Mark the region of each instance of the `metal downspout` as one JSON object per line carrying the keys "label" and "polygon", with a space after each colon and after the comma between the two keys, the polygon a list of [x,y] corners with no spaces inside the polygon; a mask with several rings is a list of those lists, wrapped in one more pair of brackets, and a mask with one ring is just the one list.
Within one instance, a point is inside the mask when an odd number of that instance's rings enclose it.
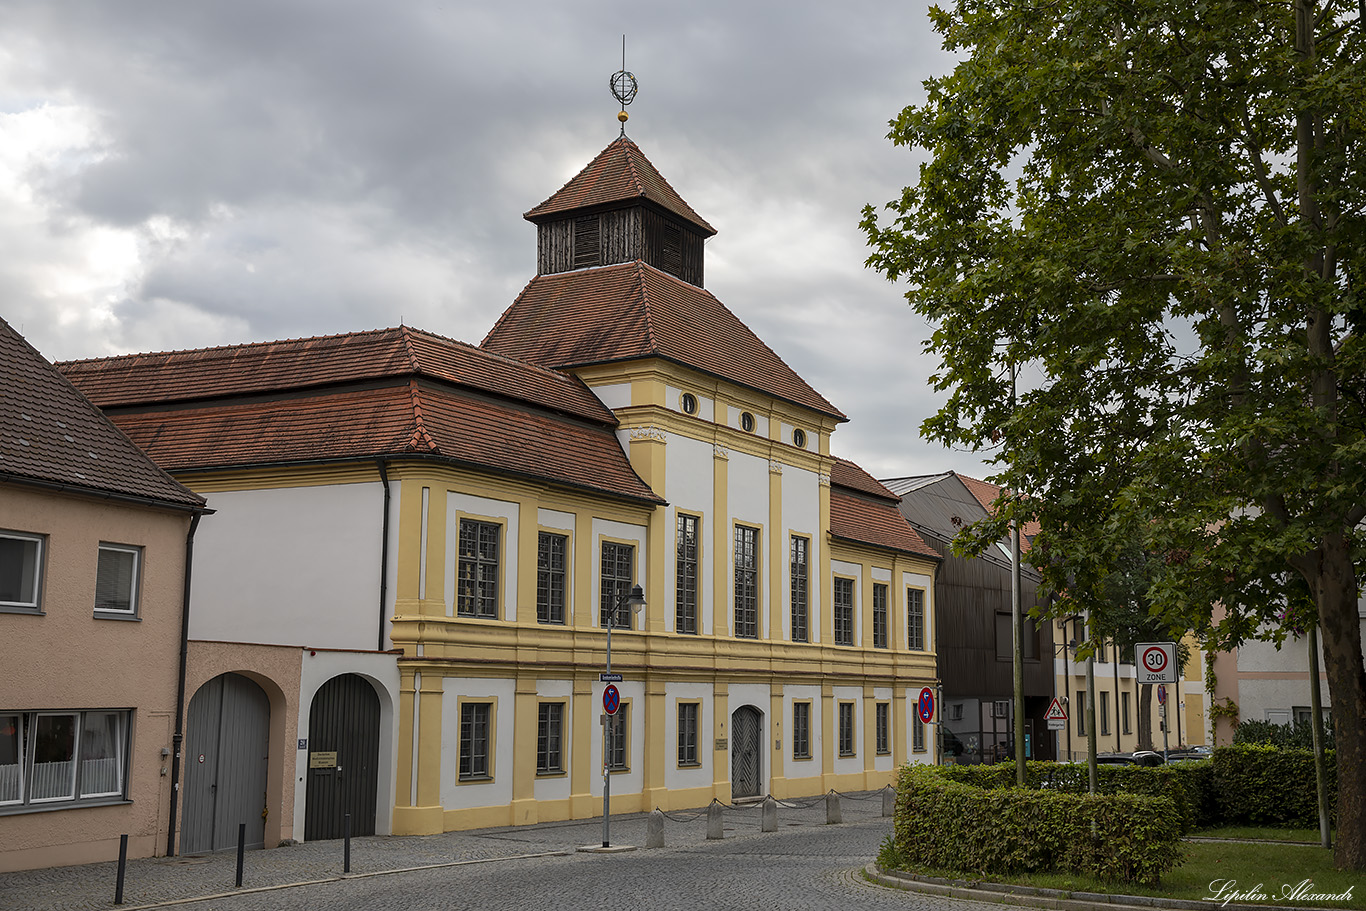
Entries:
{"label": "metal downspout", "polygon": [[379,599],[379,618],[377,650],[383,652],[386,648],[386,632],[385,628],[387,593],[387,569],[389,548],[391,491],[387,470],[387,461],[381,458],[376,461],[384,491],[382,525],[381,568]]}
{"label": "metal downspout", "polygon": [[180,647],[178,671],[177,694],[170,777],[171,781],[168,834],[166,857],[176,856],[177,820],[182,748],[184,736],[184,723],[191,595],[191,583],[194,539],[202,514],[196,512],[192,517],[186,539],[184,563]]}

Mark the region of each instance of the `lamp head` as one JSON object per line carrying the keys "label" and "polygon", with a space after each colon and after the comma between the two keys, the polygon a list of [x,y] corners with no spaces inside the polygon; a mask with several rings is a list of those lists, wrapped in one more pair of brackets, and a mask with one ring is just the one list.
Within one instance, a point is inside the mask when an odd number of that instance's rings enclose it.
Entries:
{"label": "lamp head", "polygon": [[633,612],[637,613],[646,606],[646,601],[641,586],[637,583],[633,587],[627,598],[625,603],[630,606]]}

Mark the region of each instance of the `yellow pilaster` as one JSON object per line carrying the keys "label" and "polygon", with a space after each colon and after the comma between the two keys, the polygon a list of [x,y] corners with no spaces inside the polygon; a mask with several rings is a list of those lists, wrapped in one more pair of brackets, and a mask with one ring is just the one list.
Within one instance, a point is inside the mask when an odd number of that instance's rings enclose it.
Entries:
{"label": "yellow pilaster", "polygon": [[873,586],[874,582],[871,563],[864,563],[856,593],[855,612],[857,619],[857,627],[860,631],[859,642],[863,649],[873,649],[873,625],[872,620]]}
{"label": "yellow pilaster", "polygon": [[538,805],[535,799],[535,784],[537,753],[537,732],[538,712],[536,678],[533,674],[519,674],[516,681],[514,704],[514,742],[512,796],[512,824],[517,825],[533,824],[539,821]]}
{"label": "yellow pilaster", "polygon": [[862,712],[863,739],[860,754],[864,777],[864,789],[873,787],[872,781],[876,754],[876,699],[874,689],[871,685],[865,685],[863,689]]}
{"label": "yellow pilaster", "polygon": [[[898,768],[907,761],[907,744],[910,729],[902,726],[916,723],[916,719],[909,716],[905,687],[897,686],[893,690],[891,710],[891,736],[894,768]],[[926,746],[930,746],[932,725],[925,725]]]}
{"label": "yellow pilaster", "polygon": [[668,796],[665,776],[670,755],[670,747],[676,743],[676,732],[670,732],[667,727],[667,704],[664,678],[647,674],[645,682],[644,718],[644,784],[642,796],[643,811],[668,806]]}
{"label": "yellow pilaster", "polygon": [[425,588],[422,605],[422,614],[441,616],[446,615],[445,588],[446,573],[455,573],[455,566],[446,566],[447,526],[448,519],[447,500],[447,491],[444,487],[432,486],[428,495],[426,528],[427,536],[423,545],[426,555],[425,578]]}
{"label": "yellow pilaster", "polygon": [[[411,703],[416,702],[416,710],[407,714],[406,718],[418,717],[418,739],[415,762],[412,755],[413,732],[409,723],[406,742],[410,759],[406,766],[410,770],[416,767],[417,783],[415,804],[395,807],[394,834],[420,835],[441,833],[444,828],[443,808],[440,802],[443,679],[438,673],[429,672],[418,672],[414,678],[414,687],[409,698]],[[405,750],[401,725],[400,755]],[[408,779],[408,796],[412,791],[411,772]]]}
{"label": "yellow pilaster", "polygon": [[591,678],[581,675],[574,678],[572,701],[572,750],[570,758],[571,786],[570,809],[571,817],[576,819],[590,817],[600,812],[600,802],[596,801],[590,791],[593,776],[601,774],[601,768],[592,762],[593,737],[601,741],[602,731],[599,721],[599,713],[594,704]]}
{"label": "yellow pilaster", "polygon": [[783,640],[783,608],[784,604],[786,556],[782,503],[783,488],[782,464],[775,461],[770,463],[769,484],[769,547],[767,596],[766,600],[769,611],[769,623],[768,638],[774,642]]}
{"label": "yellow pilaster", "polygon": [[821,769],[822,789],[827,790],[833,787],[836,778],[834,764],[838,748],[836,733],[837,726],[836,721],[837,708],[833,695],[833,687],[823,683],[821,691],[821,718],[822,740]]}
{"label": "yellow pilaster", "polygon": [[772,771],[769,792],[776,797],[787,796],[784,757],[789,735],[784,710],[783,685],[773,681],[770,685],[770,701],[769,716],[772,722],[772,738],[769,767]]}
{"label": "yellow pilaster", "polygon": [[573,564],[572,589],[566,609],[571,613],[566,623],[578,630],[594,629],[598,608],[598,597],[593,585],[595,563],[599,556],[593,533],[593,512],[584,506],[575,512],[575,533],[573,543]]}
{"label": "yellow pilaster", "polygon": [[713,794],[715,798],[727,803],[731,800],[730,763],[729,755],[730,717],[728,705],[728,685],[717,681],[714,685],[713,704],[714,719],[713,734]]}
{"label": "yellow pilaster", "polygon": [[[713,506],[711,520],[713,547],[711,552],[713,589],[713,634],[718,637],[729,637],[729,588],[732,577],[730,537],[731,533],[728,508],[728,457],[724,449],[718,446],[713,461]],[[727,793],[729,788],[727,777]]]}

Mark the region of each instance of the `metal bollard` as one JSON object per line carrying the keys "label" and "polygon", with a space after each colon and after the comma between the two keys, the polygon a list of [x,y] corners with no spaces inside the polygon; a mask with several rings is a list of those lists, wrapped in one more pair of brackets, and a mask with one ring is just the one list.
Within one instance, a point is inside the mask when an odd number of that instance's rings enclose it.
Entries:
{"label": "metal bollard", "polygon": [[882,796],[882,817],[888,817],[894,816],[895,812],[896,792],[892,786],[888,785],[883,789]]}
{"label": "metal bollard", "polygon": [[707,814],[707,840],[724,839],[723,814],[722,805],[714,799],[708,807]]}
{"label": "metal bollard", "polygon": [[664,833],[664,815],[661,809],[657,808],[651,812],[648,819],[647,828],[646,848],[661,848],[665,846]]}
{"label": "metal bollard", "polygon": [[827,824],[838,824],[842,822],[840,799],[839,795],[832,789],[826,794],[826,806]]}
{"label": "metal bollard", "polygon": [[235,885],[240,888],[243,883],[243,873],[246,823],[240,823],[237,848],[236,869]]}
{"label": "metal bollard", "polygon": [[124,891],[126,863],[127,857],[128,835],[124,834],[120,836],[120,845],[117,872],[116,890],[114,900],[114,904],[122,904]]}
{"label": "metal bollard", "polygon": [[778,827],[777,818],[777,802],[771,795],[767,795],[763,802],[761,812],[761,831],[766,833],[771,832],[776,832]]}
{"label": "metal bollard", "polygon": [[344,816],[344,873],[349,874],[351,871],[351,814],[347,812]]}

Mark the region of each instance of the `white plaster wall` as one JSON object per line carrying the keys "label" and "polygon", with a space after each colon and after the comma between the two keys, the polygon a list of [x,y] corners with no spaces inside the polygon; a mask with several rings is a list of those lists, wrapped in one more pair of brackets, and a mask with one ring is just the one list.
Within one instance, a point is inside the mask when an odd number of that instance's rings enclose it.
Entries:
{"label": "white plaster wall", "polygon": [[366,679],[374,687],[380,703],[376,834],[388,835],[392,833],[392,812],[395,802],[397,747],[397,712],[400,680],[396,655],[379,653],[365,654],[321,650],[314,653],[303,652],[300,682],[299,713],[297,731],[305,746],[296,750],[296,786],[294,790],[294,839],[304,841],[306,812],[308,756],[307,740],[314,696],[324,683],[341,674],[356,674]]}
{"label": "white plaster wall", "polygon": [[698,401],[698,407],[696,415],[691,416],[707,422],[714,422],[715,408],[715,403],[713,399],[703,394],[700,390],[689,387],[685,388],[666,385],[666,407],[670,410],[683,414],[681,406],[681,397],[684,391],[691,392]]}
{"label": "white plaster wall", "polygon": [[[836,774],[849,774],[863,772],[867,758],[864,754],[864,733],[865,723],[862,687],[832,687],[831,711],[835,713],[833,718],[832,735],[835,739],[832,751],[834,755],[833,770]],[[841,702],[854,702],[854,739],[855,755],[851,757],[839,757],[839,711],[838,707]]]}
{"label": "white plaster wall", "polygon": [[672,594],[675,590],[676,562],[672,557],[676,533],[676,509],[701,516],[699,550],[698,631],[704,635],[711,634],[713,625],[712,601],[714,562],[711,558],[713,528],[708,524],[714,521],[714,455],[711,443],[671,434],[667,438],[665,488],[670,505],[666,512],[667,531],[664,588],[671,596],[664,613],[666,629],[671,632],[675,629],[675,614]]}
{"label": "white plaster wall", "polygon": [[[819,430],[804,426],[800,428],[806,433],[806,445],[799,448],[812,452],[819,452],[818,447],[820,435]],[[798,426],[784,422],[780,422],[780,440],[789,445],[793,445],[793,432]]]}
{"label": "white plaster wall", "polygon": [[505,520],[506,524],[501,544],[500,561],[501,578],[499,582],[502,619],[515,622],[517,618],[516,568],[518,564],[519,518],[519,503],[480,497],[449,490],[447,497],[446,564],[444,596],[447,616],[455,616],[455,589],[457,581],[459,521],[462,513],[466,517]]}
{"label": "white plaster wall", "polygon": [[[447,809],[460,809],[510,804],[512,798],[514,736],[515,682],[511,680],[484,678],[446,678],[443,682],[441,756],[441,803]],[[477,700],[496,700],[496,714],[491,735],[493,778],[490,782],[459,782],[460,707],[458,702],[461,698]]]}
{"label": "white plaster wall", "polygon": [[[1309,665],[1308,657],[1307,638],[1298,638],[1288,637],[1279,648],[1272,642],[1258,641],[1249,641],[1240,646],[1237,654],[1239,671],[1268,672],[1287,672],[1307,674]],[[1320,643],[1319,653],[1320,669],[1324,668],[1322,648]]]}
{"label": "white plaster wall", "polygon": [[371,483],[212,493],[208,504],[218,512],[203,521],[196,536],[190,633],[192,639],[375,650],[380,628],[379,580],[381,567],[383,490],[378,481]]}
{"label": "white plaster wall", "polygon": [[[713,695],[714,690],[711,684],[671,682],[666,685],[666,718],[664,730],[670,738],[666,746],[666,757],[665,787],[671,789],[710,787],[713,781],[712,768],[715,722]],[[698,728],[698,752],[699,766],[680,768],[677,761],[678,704],[680,700],[689,701],[700,700]]]}
{"label": "white plaster wall", "polygon": [[[644,689],[642,682],[628,680],[616,684],[621,696],[622,704],[629,704],[628,731],[628,770],[611,773],[611,790],[613,795],[636,794],[643,789],[645,758],[643,714],[645,710]],[[590,793],[601,799],[603,792],[603,755],[602,696],[605,684],[596,681],[593,686],[591,729],[593,733],[590,737]]]}
{"label": "white plaster wall", "polygon": [[748,410],[755,417],[755,427],[752,435],[765,439],[769,436],[769,420],[764,414],[747,407],[726,406],[727,418],[726,422],[728,426],[741,430],[741,414]]}
{"label": "white plaster wall", "polygon": [[[808,638],[813,643],[821,642],[821,593],[824,589],[824,562],[823,553],[824,537],[820,532],[820,488],[818,474],[785,465],[782,482],[782,514],[784,526],[784,548],[789,547],[791,535],[801,535],[809,538],[808,567]],[[780,594],[784,637],[790,641],[791,635],[790,565],[784,572],[785,584]],[[807,437],[812,441],[817,434],[811,433]]]}
{"label": "white plaster wall", "polygon": [[[571,793],[570,771],[575,760],[572,750],[576,720],[573,713],[572,680],[538,679],[536,689],[538,698],[545,701],[560,701],[564,703],[563,725],[561,743],[564,774],[537,778],[534,784],[534,797],[538,800],[567,800]],[[536,749],[536,744],[529,744],[528,749]]]}
{"label": "white plaster wall", "polygon": [[[1272,720],[1279,724],[1293,721],[1293,706],[1311,707],[1311,690],[1307,672],[1301,679],[1257,679],[1241,678],[1238,683],[1237,701],[1241,718],[1245,720]],[[1320,677],[1320,690],[1323,707],[1330,707],[1327,681]],[[1286,718],[1273,717],[1267,713],[1285,713]]]}
{"label": "white plaster wall", "polygon": [[631,383],[617,383],[594,386],[592,390],[608,409],[615,410],[631,406]]}
{"label": "white plaster wall", "polygon": [[[783,688],[783,725],[785,778],[806,778],[822,774],[823,736],[821,686],[789,685]],[[792,725],[793,701],[807,701],[811,703],[810,733],[811,759],[793,759]]]}
{"label": "white plaster wall", "polygon": [[[635,543],[635,581],[648,591],[646,572],[648,564],[646,542],[647,530],[644,526],[594,518],[592,522],[592,546],[594,555],[591,585],[591,612],[594,626],[601,626],[600,598],[601,586],[601,539],[607,539]],[[640,630],[644,628],[644,612],[652,608],[648,607],[632,615],[631,629]]]}

